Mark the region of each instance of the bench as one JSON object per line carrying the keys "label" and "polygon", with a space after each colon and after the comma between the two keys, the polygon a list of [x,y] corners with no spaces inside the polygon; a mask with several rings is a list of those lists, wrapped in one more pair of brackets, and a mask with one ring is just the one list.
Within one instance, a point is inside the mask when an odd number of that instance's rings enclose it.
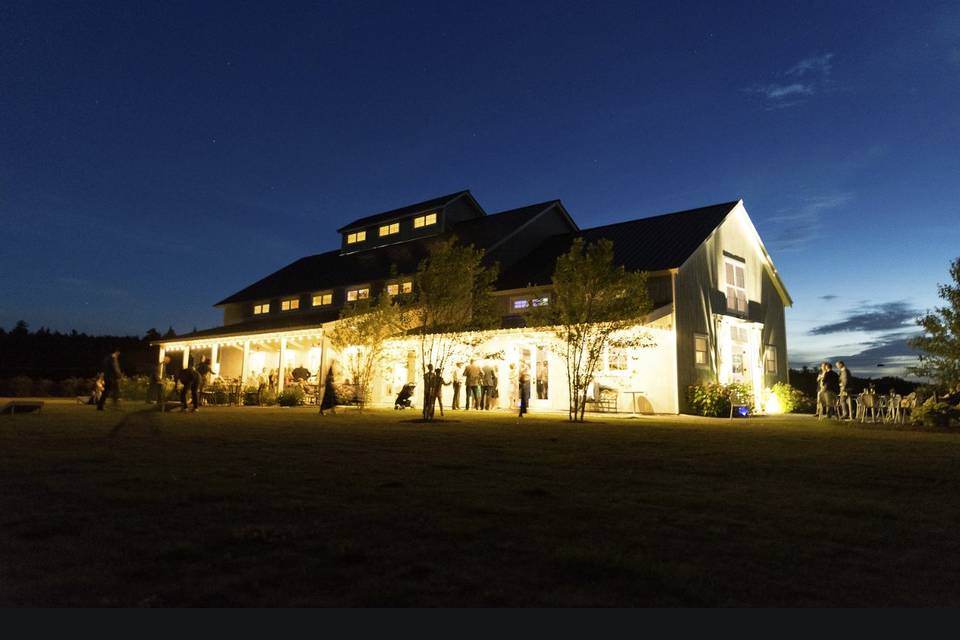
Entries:
{"label": "bench", "polygon": [[26,400],[16,400],[5,403],[0,409],[0,414],[7,413],[11,415],[18,413],[29,413],[34,411],[41,412],[44,405],[44,401]]}

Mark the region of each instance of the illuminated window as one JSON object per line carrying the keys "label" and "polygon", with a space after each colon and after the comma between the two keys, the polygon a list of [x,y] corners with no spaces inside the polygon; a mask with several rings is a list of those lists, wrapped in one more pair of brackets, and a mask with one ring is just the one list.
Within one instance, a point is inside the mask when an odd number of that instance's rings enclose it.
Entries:
{"label": "illuminated window", "polygon": [[388,295],[395,296],[401,293],[408,294],[412,292],[412,281],[406,281],[402,282],[388,284],[386,288]]}
{"label": "illuminated window", "polygon": [[379,236],[385,236],[395,234],[399,232],[399,223],[392,223],[392,224],[380,226],[379,231]]}
{"label": "illuminated window", "polygon": [[400,293],[407,294],[412,293],[412,289],[413,285],[412,281],[407,281],[400,283]]}
{"label": "illuminated window", "polygon": [[332,292],[326,292],[312,295],[312,306],[319,306],[330,305],[332,302]]}
{"label": "illuminated window", "polygon": [[399,285],[394,283],[395,284],[387,284],[387,291],[388,295],[393,296],[397,295],[399,292]]}
{"label": "illuminated window", "polygon": [[352,244],[365,241],[366,237],[366,231],[360,231],[348,234],[347,239],[347,244]]}
{"label": "illuminated window", "polygon": [[706,335],[700,334],[695,334],[694,338],[695,348],[695,364],[698,366],[708,366],[708,339]]}
{"label": "illuminated window", "polygon": [[778,368],[776,347],[772,345],[766,345],[764,354],[765,372],[768,374],[777,374]]}
{"label": "illuminated window", "polygon": [[431,213],[423,216],[418,216],[414,218],[414,228],[419,228],[436,224],[437,220],[437,213]]}
{"label": "illuminated window", "polygon": [[511,300],[511,308],[514,310],[524,310],[528,309],[530,305],[530,301],[525,298],[516,298]]}
{"label": "illuminated window", "polygon": [[299,309],[300,301],[296,297],[291,299],[286,299],[281,301],[281,310],[284,311],[296,310]]}
{"label": "illuminated window", "polygon": [[627,371],[627,349],[619,345],[610,345],[608,348],[608,370],[613,371]]}
{"label": "illuminated window", "polygon": [[743,314],[747,313],[747,299],[745,279],[745,266],[743,262],[729,258],[728,257],[725,261],[726,298],[728,311],[731,311]]}
{"label": "illuminated window", "polygon": [[531,302],[533,307],[538,307],[547,306],[549,303],[549,296],[542,296],[533,298]]}
{"label": "illuminated window", "polygon": [[351,289],[347,290],[346,295],[346,299],[350,302],[369,298],[369,287],[359,288]]}
{"label": "illuminated window", "polygon": [[258,315],[265,314],[269,313],[270,309],[270,303],[261,303],[263,304],[258,304],[254,306],[254,315]]}

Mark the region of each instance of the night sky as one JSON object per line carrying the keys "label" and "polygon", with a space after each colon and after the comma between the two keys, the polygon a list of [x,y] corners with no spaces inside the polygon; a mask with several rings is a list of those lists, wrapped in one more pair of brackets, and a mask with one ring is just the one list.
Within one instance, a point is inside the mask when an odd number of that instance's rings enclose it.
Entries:
{"label": "night sky", "polygon": [[849,356],[855,372],[874,376],[895,370],[917,313],[937,303],[936,291],[960,245],[960,3],[660,3],[575,4],[558,2],[390,3],[37,2],[5,1],[0,10],[0,326],[9,330],[19,318],[36,328],[142,335],[149,327],[180,332],[217,325],[223,318],[211,304],[293,260],[339,246],[335,229],[351,219],[469,187],[488,213],[560,197],[582,228],[742,197],[796,303],[787,316],[792,365],[831,356]]}

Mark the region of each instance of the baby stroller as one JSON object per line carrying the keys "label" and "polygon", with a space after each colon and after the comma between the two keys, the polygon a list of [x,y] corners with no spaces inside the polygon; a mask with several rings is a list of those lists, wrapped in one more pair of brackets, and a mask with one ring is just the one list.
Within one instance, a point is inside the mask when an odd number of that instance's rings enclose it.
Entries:
{"label": "baby stroller", "polygon": [[413,395],[415,386],[413,383],[406,383],[398,394],[395,401],[395,410],[413,407],[411,399]]}

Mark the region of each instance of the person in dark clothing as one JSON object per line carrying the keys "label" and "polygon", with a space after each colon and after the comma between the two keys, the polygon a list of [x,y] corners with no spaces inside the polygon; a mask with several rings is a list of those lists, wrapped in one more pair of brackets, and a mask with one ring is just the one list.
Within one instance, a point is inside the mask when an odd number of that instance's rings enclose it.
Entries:
{"label": "person in dark clothing", "polygon": [[427,364],[427,368],[423,375],[424,391],[424,396],[422,410],[422,415],[424,419],[429,419],[434,414],[436,388],[435,379],[435,375],[432,364]]}
{"label": "person in dark clothing", "polygon": [[831,411],[835,417],[837,417],[836,406],[836,402],[840,389],[840,379],[837,373],[833,370],[833,366],[829,363],[825,363],[826,370],[823,377],[823,387],[824,412],[827,418],[831,417]]}
{"label": "person in dark clothing", "polygon": [[212,367],[206,356],[203,356],[196,368],[199,377],[198,380],[198,397],[200,397],[202,402],[202,395],[208,379],[208,375],[212,374]]}
{"label": "person in dark clothing", "polygon": [[481,386],[482,384],[481,403],[482,410],[488,410],[493,408],[493,393],[496,383],[496,374],[492,365],[488,362],[482,367]]}
{"label": "person in dark clothing", "polygon": [[320,406],[320,414],[325,416],[325,411],[329,410],[331,413],[335,413],[335,408],[337,404],[337,395],[334,383],[334,369],[332,364],[329,368],[325,378],[324,391],[323,397]]}
{"label": "person in dark clothing", "polygon": [[166,374],[166,367],[170,364],[171,360],[170,356],[166,356],[155,366],[152,382],[154,386],[152,394],[159,406],[160,404],[163,411],[163,403],[165,402],[164,391],[164,382]]}
{"label": "person in dark clothing", "polygon": [[531,388],[530,374],[528,369],[524,365],[521,369],[518,380],[519,387],[518,391],[520,404],[519,411],[519,417],[523,417],[527,412]]}
{"label": "person in dark clothing", "polygon": [[181,385],[180,396],[181,408],[181,412],[187,411],[187,402],[186,398],[189,390],[191,395],[192,405],[192,411],[195,412],[199,409],[199,393],[200,375],[192,360],[190,360],[187,367],[181,371],[178,378]]}
{"label": "person in dark clothing", "polygon": [[104,408],[104,404],[108,395],[113,398],[113,404],[114,408],[118,408],[120,391],[119,384],[122,373],[119,363],[119,349],[114,349],[109,355],[105,357],[103,365],[104,369],[104,390],[101,394],[97,404],[97,410],[102,411]]}
{"label": "person in dark clothing", "polygon": [[291,374],[293,381],[298,382],[304,381],[308,380],[311,375],[309,369],[301,365],[293,370]]}

